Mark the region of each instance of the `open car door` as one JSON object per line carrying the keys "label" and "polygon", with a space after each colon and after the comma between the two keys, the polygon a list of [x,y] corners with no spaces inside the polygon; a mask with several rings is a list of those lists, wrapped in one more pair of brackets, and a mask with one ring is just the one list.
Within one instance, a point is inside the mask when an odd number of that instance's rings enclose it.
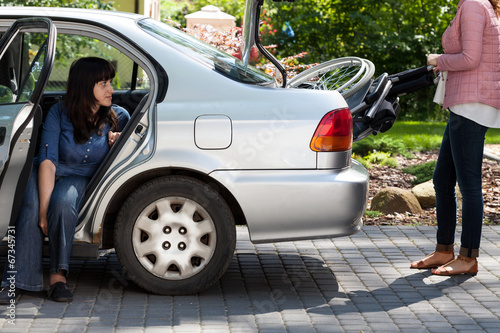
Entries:
{"label": "open car door", "polygon": [[36,151],[38,130],[42,121],[42,114],[39,104],[53,65],[55,52],[56,34],[56,29],[51,20],[44,18],[27,18],[15,21],[0,41],[0,239],[4,236],[9,224],[13,224],[19,210],[25,188],[32,168],[33,158]]}

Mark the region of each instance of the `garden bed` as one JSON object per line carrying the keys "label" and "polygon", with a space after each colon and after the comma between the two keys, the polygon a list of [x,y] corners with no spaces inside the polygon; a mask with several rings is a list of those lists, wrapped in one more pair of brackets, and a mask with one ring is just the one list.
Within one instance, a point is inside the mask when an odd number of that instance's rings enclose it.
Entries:
{"label": "garden bed", "polygon": [[[371,200],[377,192],[386,187],[397,187],[405,189],[410,189],[414,186],[412,182],[416,177],[404,172],[401,169],[409,166],[432,161],[437,159],[437,151],[413,153],[415,158],[407,158],[400,155],[394,157],[398,160],[399,167],[393,168],[387,166],[373,165],[368,171],[370,175],[370,189],[367,209],[370,210]],[[484,216],[484,223],[492,225],[500,225],[500,162],[488,159],[484,159],[483,164],[483,194],[485,211]],[[375,214],[365,214],[363,221],[365,225],[436,225],[436,213],[435,208],[423,209],[422,214],[395,214],[381,215],[374,217]],[[460,209],[458,212],[459,224],[461,220],[461,212]]]}

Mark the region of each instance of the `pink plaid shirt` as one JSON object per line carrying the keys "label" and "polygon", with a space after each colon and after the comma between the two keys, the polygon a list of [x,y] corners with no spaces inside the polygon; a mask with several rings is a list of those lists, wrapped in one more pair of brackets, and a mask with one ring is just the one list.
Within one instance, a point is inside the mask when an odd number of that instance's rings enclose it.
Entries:
{"label": "pink plaid shirt", "polygon": [[448,76],[443,104],[443,109],[459,104],[477,102],[500,108],[500,21],[488,0],[460,0],[457,13],[442,37],[442,44],[444,52],[437,60],[437,68],[442,71],[448,71]]}

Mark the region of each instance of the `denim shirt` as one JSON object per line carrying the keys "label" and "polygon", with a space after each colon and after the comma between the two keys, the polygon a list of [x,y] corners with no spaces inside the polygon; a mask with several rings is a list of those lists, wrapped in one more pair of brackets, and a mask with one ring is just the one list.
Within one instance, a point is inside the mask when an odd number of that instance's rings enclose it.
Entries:
{"label": "denim shirt", "polygon": [[[40,148],[37,165],[47,159],[51,160],[56,167],[56,176],[66,176],[75,175],[91,177],[96,171],[102,161],[110,150],[108,143],[108,133],[110,129],[110,125],[106,123],[100,136],[97,131],[91,134],[90,138],[85,143],[81,144],[76,143],[74,139],[73,125],[68,117],[66,110],[62,102],[56,104],[50,109],[43,126],[43,130],[40,144]],[[112,105],[112,109],[117,113],[118,127],[115,131],[120,132],[122,131],[130,117],[127,111],[123,108],[116,105]]]}

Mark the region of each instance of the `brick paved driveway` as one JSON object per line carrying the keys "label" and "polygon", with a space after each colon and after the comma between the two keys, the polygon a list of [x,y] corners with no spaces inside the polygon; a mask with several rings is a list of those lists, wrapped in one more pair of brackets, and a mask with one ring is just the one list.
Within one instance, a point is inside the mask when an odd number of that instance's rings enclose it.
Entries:
{"label": "brick paved driveway", "polygon": [[343,238],[258,245],[250,244],[245,227],[238,228],[237,252],[226,274],[219,283],[200,295],[177,297],[149,295],[125,279],[113,251],[105,254],[98,261],[72,261],[69,283],[74,290],[75,300],[69,304],[53,302],[37,295],[23,295],[15,310],[15,326],[9,323],[9,309],[1,307],[0,332],[7,332],[215,332],[298,332],[500,332],[500,227],[485,227],[483,239],[479,274],[473,278],[464,276],[448,278],[430,275],[429,270],[409,270],[409,262],[433,251],[435,227],[366,227],[357,235]]}

